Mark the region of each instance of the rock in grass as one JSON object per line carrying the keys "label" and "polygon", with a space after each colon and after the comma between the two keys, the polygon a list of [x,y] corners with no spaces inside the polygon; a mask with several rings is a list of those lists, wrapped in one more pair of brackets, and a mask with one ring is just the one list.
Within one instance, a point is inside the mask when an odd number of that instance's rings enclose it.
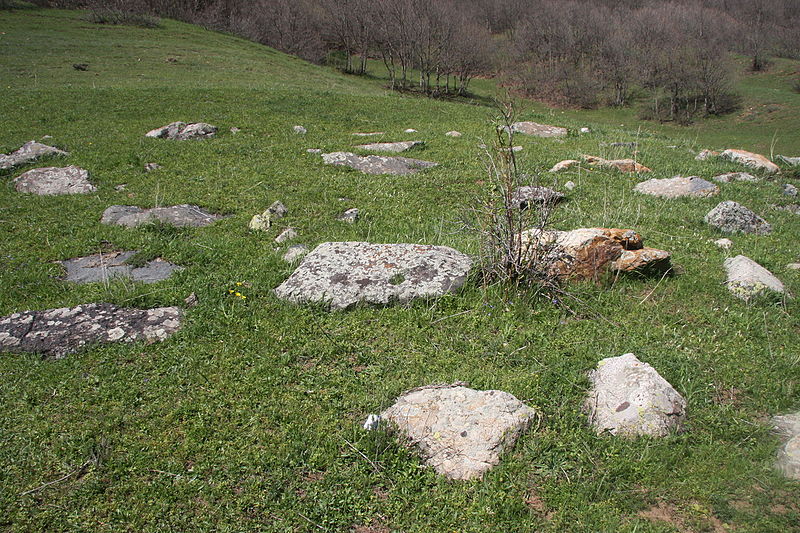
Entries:
{"label": "rock in grass", "polygon": [[401,436],[404,442],[418,451],[425,463],[441,475],[453,480],[466,480],[480,478],[493,467],[499,464],[502,453],[513,446],[521,434],[526,431],[536,416],[535,411],[507,392],[495,390],[477,391],[458,383],[450,385],[432,385],[410,390],[398,397],[395,403],[380,415],[380,420],[387,422],[391,431]]}
{"label": "rock in grass", "polygon": [[529,121],[525,121],[521,122],[516,122],[511,125],[511,129],[513,133],[516,133],[544,138],[565,137],[568,133],[566,128],[541,124]]}
{"label": "rock in grass", "polygon": [[734,172],[732,173],[727,173],[715,176],[711,179],[717,182],[724,183],[728,183],[734,181],[756,182],[760,180],[751,174],[744,172]]}
{"label": "rock in grass", "polygon": [[779,435],[784,442],[778,451],[776,462],[776,468],[786,477],[792,479],[800,480],[800,412],[792,414],[777,416],[772,419],[773,431]]}
{"label": "rock in grass", "polygon": [[15,188],[18,192],[45,195],[83,194],[96,191],[96,187],[90,183],[88,171],[76,166],[66,167],[48,167],[29,170],[14,179]]}
{"label": "rock in grass", "polygon": [[776,157],[785,163],[788,164],[792,166],[799,166],[800,164],[800,157],[789,157],[787,156],[779,155]]}
{"label": "rock in grass", "polygon": [[286,251],[282,257],[282,259],[288,263],[292,263],[298,260],[307,254],[309,250],[307,246],[302,244],[298,244],[289,247]]}
{"label": "rock in grass", "polygon": [[794,262],[796,263],[788,263],[785,267],[789,270],[800,270],[800,263]]}
{"label": "rock in grass", "polygon": [[371,155],[367,156],[361,156],[347,152],[336,152],[332,153],[322,154],[323,160],[326,164],[349,167],[367,174],[383,174],[404,175],[414,173],[420,170],[435,167],[437,163],[402,157],[392,157]]}
{"label": "rock in grass", "polygon": [[783,194],[787,196],[796,197],[798,194],[798,190],[796,186],[787,183],[782,186],[782,190]]}
{"label": "rock in grass", "polygon": [[602,168],[612,168],[627,173],[640,173],[651,172],[651,170],[632,159],[607,160],[596,156],[584,155],[583,158],[588,164]]}
{"label": "rock in grass", "polygon": [[217,132],[217,127],[206,123],[194,123],[174,122],[169,125],[154,129],[146,133],[146,137],[179,140],[200,139],[214,136]]}
{"label": "rock in grass", "polygon": [[157,163],[152,162],[151,163],[147,163],[143,166],[146,172],[151,172],[159,169],[163,167]]}
{"label": "rock in grass", "polygon": [[359,218],[359,208],[350,208],[345,211],[337,217],[337,220],[345,222],[352,224],[356,222]]}
{"label": "rock in grass", "polygon": [[730,239],[724,238],[723,238],[713,241],[715,245],[721,248],[726,250],[731,248],[733,244],[733,243]]}
{"label": "rock in grass", "polygon": [[695,176],[689,177],[684,177],[676,176],[676,177],[665,179],[652,179],[638,183],[634,188],[635,191],[646,194],[663,198],[672,199],[682,197],[706,197],[715,195],[719,193],[719,187],[701,178]]}
{"label": "rock in grass", "polygon": [[140,267],[134,267],[126,262],[136,255],[137,251],[117,251],[119,252],[102,253],[60,261],[66,272],[65,280],[81,284],[96,282],[106,282],[113,278],[125,278],[145,283],[153,283],[167,279],[175,272],[184,268],[159,258],[150,261]]}
{"label": "rock in grass", "polygon": [[275,243],[283,243],[290,240],[294,239],[298,237],[297,231],[293,228],[290,227],[283,230],[275,239]]}
{"label": "rock in grass", "polygon": [[722,157],[746,166],[769,173],[776,173],[780,170],[778,166],[762,155],[742,150],[733,149],[729,149],[722,152]]}
{"label": "rock in grass", "polygon": [[730,292],[735,296],[746,301],[774,292],[775,293],[785,293],[783,283],[769,271],[751,259],[743,255],[739,255],[735,257],[726,259],[723,265],[727,273],[727,279],[726,284]]}
{"label": "rock in grass", "polygon": [[13,167],[29,163],[42,157],[59,155],[64,156],[70,155],[64,151],[58,149],[32,140],[24,144],[17,150],[9,154],[0,154],[0,170],[9,169]]}
{"label": "rock in grass", "polygon": [[629,437],[647,436],[662,437],[672,432],[681,430],[686,417],[686,401],[652,366],[639,360],[634,354],[628,353],[621,356],[603,359],[598,363],[597,368],[589,373],[589,378],[592,385],[584,405],[589,417],[589,422],[598,434],[609,433],[616,436]]}
{"label": "rock in grass", "polygon": [[528,209],[534,205],[553,204],[557,203],[564,199],[565,195],[547,187],[539,186],[521,186],[514,190],[511,197],[511,205],[518,209]]}
{"label": "rock in grass", "polygon": [[392,152],[397,153],[409,150],[415,147],[424,145],[424,141],[403,141],[401,142],[373,143],[369,144],[359,145],[355,147],[367,151]]}
{"label": "rock in grass", "polygon": [[130,342],[142,340],[149,342],[163,341],[180,328],[182,317],[180,309],[176,307],[166,307],[144,310],[118,307],[107,303],[91,303],[69,308],[63,308],[40,311],[24,311],[0,318],[0,352],[31,352],[59,358],[77,351],[88,345],[116,342]]}
{"label": "rock in grass", "polygon": [[710,150],[704,149],[695,157],[695,160],[704,161],[719,156],[720,154],[719,152]]}
{"label": "rock in grass", "polygon": [[576,188],[576,184],[575,183],[571,181],[567,181],[564,185],[564,188],[570,191],[574,190]]}
{"label": "rock in grass", "polygon": [[462,133],[454,130],[452,130],[445,133],[445,136],[457,138],[462,136]]}
{"label": "rock in grass", "polygon": [[787,204],[785,205],[771,205],[776,209],[792,213],[796,215],[800,215],[800,204]]}
{"label": "rock in grass", "polygon": [[563,160],[552,167],[548,172],[557,172],[568,169],[571,167],[580,163],[578,160]]}
{"label": "rock in grass", "polygon": [[357,133],[352,133],[353,136],[359,136],[363,137],[374,136],[385,135],[385,132],[355,132]]}
{"label": "rock in grass", "polygon": [[270,228],[271,224],[271,216],[269,210],[268,210],[260,214],[257,214],[253,216],[248,224],[248,228],[253,231],[266,231]]}
{"label": "rock in grass", "polygon": [[296,303],[328,303],[332,310],[342,310],[361,302],[369,304],[386,305],[396,301],[402,303],[421,297],[436,297],[460,288],[464,283],[472,263],[469,257],[449,247],[411,244],[374,244],[362,242],[328,242],[319,245],[307,256],[289,278],[276,288],[274,292],[278,298]]}
{"label": "rock in grass", "polygon": [[705,222],[719,229],[724,232],[731,233],[738,232],[765,235],[771,233],[772,229],[770,224],[747,208],[733,201],[722,201],[704,217]]}
{"label": "rock in grass", "polygon": [[285,217],[288,213],[288,208],[280,201],[274,201],[267,210],[273,219],[281,218]]}
{"label": "rock in grass", "polygon": [[304,135],[308,132],[307,131],[305,127],[299,125],[295,125],[294,127],[293,125],[293,132],[296,134],[300,135]]}
{"label": "rock in grass", "polygon": [[105,224],[135,227],[157,221],[178,227],[201,227],[209,225],[225,217],[221,215],[210,213],[195,205],[182,204],[174,206],[145,209],[135,206],[114,205],[106,209],[102,215],[101,222]]}

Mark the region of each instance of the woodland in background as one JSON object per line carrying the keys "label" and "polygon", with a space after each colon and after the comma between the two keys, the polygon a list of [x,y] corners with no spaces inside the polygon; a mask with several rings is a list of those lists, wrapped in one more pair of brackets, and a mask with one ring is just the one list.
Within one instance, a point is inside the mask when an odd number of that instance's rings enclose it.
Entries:
{"label": "woodland in background", "polygon": [[736,108],[737,98],[732,89],[732,53],[748,56],[751,70],[763,70],[772,55],[800,59],[800,1],[792,0],[268,0],[38,0],[54,7],[89,7],[97,22],[116,22],[131,14],[175,18],[217,30],[230,32],[317,63],[329,62],[353,74],[365,74],[369,58],[382,60],[389,72],[391,89],[419,91],[434,96],[467,94],[470,79],[483,75],[499,75],[515,90],[555,105],[586,108],[630,105],[634,99],[642,103],[642,118],[687,123],[697,116],[723,114]]}

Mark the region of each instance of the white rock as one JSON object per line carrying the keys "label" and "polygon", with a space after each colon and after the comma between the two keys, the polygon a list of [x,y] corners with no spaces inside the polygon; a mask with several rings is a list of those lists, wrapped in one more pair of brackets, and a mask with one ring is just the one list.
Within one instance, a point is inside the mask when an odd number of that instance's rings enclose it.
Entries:
{"label": "white rock", "polygon": [[302,244],[298,244],[289,247],[283,255],[282,259],[288,263],[292,263],[298,260],[307,254],[309,250],[307,246]]}
{"label": "white rock", "polygon": [[292,127],[295,134],[303,135],[307,133],[307,129],[300,125],[296,125]]}
{"label": "white rock", "polygon": [[733,295],[746,301],[769,292],[784,293],[785,289],[781,281],[769,271],[751,259],[742,254],[732,258],[727,258],[724,262],[724,267],[727,272],[727,279],[726,284],[729,290]]}
{"label": "white rock", "polygon": [[446,136],[453,137],[460,137],[463,135],[459,132],[454,130],[453,131],[449,131],[445,133]]}
{"label": "white rock", "polygon": [[380,424],[381,419],[380,415],[374,414],[369,414],[366,420],[362,426],[364,430],[369,431],[373,431],[378,429]]}
{"label": "white rock", "polygon": [[407,128],[409,129],[404,130],[404,133],[416,133],[417,131],[418,130],[411,128]]}
{"label": "white rock", "polygon": [[590,133],[591,130],[587,127],[582,127],[581,129],[580,127],[580,132],[583,133]]}
{"label": "white rock", "polygon": [[730,249],[732,247],[733,243],[730,239],[725,238],[721,238],[714,241],[713,240],[714,244],[720,248],[725,249]]}
{"label": "white rock", "polygon": [[575,189],[576,185],[574,182],[570,181],[569,181],[564,184],[565,189],[570,190],[570,191]]}
{"label": "white rock", "polygon": [[275,242],[279,243],[283,243],[292,239],[297,238],[298,234],[294,228],[289,227],[285,229],[275,238]]}

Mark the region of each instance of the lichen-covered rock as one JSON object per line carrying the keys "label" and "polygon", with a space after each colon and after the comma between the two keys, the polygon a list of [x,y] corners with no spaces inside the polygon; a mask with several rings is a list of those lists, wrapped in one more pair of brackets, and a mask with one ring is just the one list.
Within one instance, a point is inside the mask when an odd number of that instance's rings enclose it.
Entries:
{"label": "lichen-covered rock", "polygon": [[727,183],[735,181],[755,182],[759,181],[757,177],[745,172],[734,172],[718,175],[713,177],[712,180],[722,183]]}
{"label": "lichen-covered rock", "polygon": [[548,172],[559,172],[563,170],[569,169],[571,167],[580,163],[578,160],[563,160],[552,167]]}
{"label": "lichen-covered rock", "polygon": [[107,303],[89,303],[70,308],[63,308],[40,311],[24,311],[0,318],[0,352],[31,352],[56,357],[75,352],[87,345],[117,342],[130,342],[143,340],[149,342],[163,341],[180,328],[182,317],[180,309],[176,307],[165,307],[144,310],[118,307]]}
{"label": "lichen-covered rock", "polygon": [[776,468],[786,477],[792,479],[800,480],[800,412],[774,417],[772,420],[773,431],[778,434],[783,442],[782,446],[779,448],[776,461]]}
{"label": "lichen-covered rock", "polygon": [[271,226],[271,215],[268,209],[264,212],[253,216],[248,224],[248,228],[253,231],[267,231]]}
{"label": "lichen-covered rock", "polygon": [[713,240],[714,244],[720,248],[727,250],[731,248],[733,244],[733,242],[729,239],[725,238],[721,238],[714,241]]}
{"label": "lichen-covered rock", "polygon": [[404,141],[400,142],[373,143],[369,144],[357,145],[356,148],[368,151],[391,152],[397,153],[409,150],[415,147],[424,145],[424,141]]}
{"label": "lichen-covered rock", "polygon": [[139,207],[118,205],[111,206],[104,211],[101,220],[103,224],[118,225],[128,227],[134,227],[153,222],[158,221],[178,227],[201,227],[209,225],[223,218],[224,216],[210,213],[197,206],[185,204],[175,206],[145,209]]}
{"label": "lichen-covered rock", "polygon": [[566,128],[540,124],[529,121],[524,121],[522,122],[516,122],[511,125],[511,130],[515,133],[545,138],[565,137],[568,133]]}
{"label": "lichen-covered rock", "polygon": [[333,310],[342,310],[359,303],[384,305],[397,301],[402,303],[421,297],[439,296],[462,287],[472,263],[469,257],[451,248],[440,246],[409,244],[374,244],[362,242],[327,242],[319,245],[306,257],[289,278],[276,288],[274,292],[279,298],[297,303],[313,302],[328,303]]}
{"label": "lichen-covered rock", "polygon": [[665,179],[652,179],[638,183],[634,188],[634,190],[641,193],[668,199],[683,197],[706,197],[715,195],[719,193],[719,187],[701,178],[695,176],[689,177],[684,177],[676,176],[676,177]]}
{"label": "lichen-covered rock", "polygon": [[200,139],[214,136],[217,132],[217,127],[206,123],[194,123],[174,122],[169,125],[154,129],[146,133],[146,137],[179,140]]}
{"label": "lichen-covered rock", "polygon": [[540,231],[536,228],[522,233],[522,243],[528,247],[528,253],[537,255],[537,261],[547,268],[550,274],[562,279],[575,280],[598,279],[609,270],[647,275],[665,272],[671,268],[669,252],[645,247],[639,234],[630,229],[606,228],[580,228],[570,231]]}
{"label": "lichen-covered rock", "polygon": [[733,149],[729,149],[722,152],[722,157],[754,169],[761,170],[767,173],[776,173],[780,171],[779,167],[767,158],[765,156],[742,150]]}
{"label": "lichen-covered rock", "polygon": [[735,296],[746,301],[772,292],[779,293],[785,292],[782,282],[769,271],[751,259],[742,254],[732,258],[727,258],[723,265],[727,273],[727,279],[726,284],[730,292]]}
{"label": "lichen-covered rock", "polygon": [[641,362],[632,352],[621,356],[603,359],[598,363],[597,368],[588,374],[592,386],[585,402],[584,407],[589,416],[589,422],[598,434],[609,433],[613,435],[625,437],[651,436],[662,437],[681,429],[686,417],[686,401],[651,365]]}
{"label": "lichen-covered rock", "polygon": [[403,175],[413,173],[423,169],[434,167],[437,163],[402,157],[392,157],[372,155],[366,156],[361,156],[347,152],[335,152],[333,153],[322,154],[323,159],[326,164],[342,166],[347,166],[367,174],[386,174]]}
{"label": "lichen-covered rock", "polygon": [[511,205],[516,208],[521,209],[527,209],[531,207],[535,204],[554,204],[562,200],[566,196],[562,193],[546,187],[540,186],[521,186],[514,190],[511,197]]}
{"label": "lichen-covered rock", "polygon": [[651,170],[632,159],[607,160],[596,156],[585,155],[581,157],[589,164],[601,168],[612,168],[627,173],[640,173],[651,172]]}
{"label": "lichen-covered rock", "polygon": [[9,154],[0,154],[0,170],[9,169],[13,167],[29,163],[41,157],[58,155],[65,156],[70,155],[66,152],[58,149],[32,140],[24,144],[17,150]]}
{"label": "lichen-covered rock", "polygon": [[501,453],[514,445],[519,436],[526,431],[536,416],[535,411],[507,392],[494,390],[480,391],[456,383],[451,385],[433,385],[410,390],[402,394],[395,403],[380,415],[381,420],[388,422],[390,429],[403,437],[404,441],[418,451],[425,463],[441,475],[454,480],[467,480],[481,477],[500,462]]}
{"label": "lichen-covered rock", "polygon": [[45,195],[84,194],[93,192],[97,189],[88,179],[88,171],[76,166],[66,167],[48,167],[29,170],[14,179],[15,188],[18,192]]}
{"label": "lichen-covered rock", "polygon": [[695,160],[704,161],[719,156],[720,154],[719,152],[706,149],[703,149],[695,158]]}
{"label": "lichen-covered rock", "polygon": [[60,261],[66,272],[65,280],[81,284],[96,282],[105,282],[113,278],[125,278],[145,283],[154,283],[168,278],[175,272],[184,268],[159,258],[150,261],[140,267],[132,266],[126,262],[136,255],[137,251],[117,251],[119,252],[102,253]]}
{"label": "lichen-covered rock", "polygon": [[752,211],[738,203],[733,201],[722,201],[704,217],[705,222],[719,229],[724,232],[731,233],[739,232],[765,235],[771,233],[772,229],[770,224]]}

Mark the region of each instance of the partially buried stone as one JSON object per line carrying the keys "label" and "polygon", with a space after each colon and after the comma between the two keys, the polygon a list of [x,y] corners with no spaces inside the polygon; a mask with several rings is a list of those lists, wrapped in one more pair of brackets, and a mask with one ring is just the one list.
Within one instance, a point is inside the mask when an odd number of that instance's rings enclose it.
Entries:
{"label": "partially buried stone", "polygon": [[733,243],[730,239],[724,238],[722,238],[717,240],[713,241],[716,246],[723,249],[729,249],[732,247]]}
{"label": "partially buried stone", "polygon": [[767,173],[778,173],[780,168],[763,155],[741,150],[733,149],[729,149],[722,152],[721,157],[741,164],[748,167],[763,171]]}
{"label": "partially buried stone", "polygon": [[574,190],[576,188],[576,184],[575,183],[571,181],[567,181],[564,185],[564,188],[570,191]]}
{"label": "partially buried stone", "polygon": [[178,307],[165,307],[145,310],[119,307],[106,303],[89,303],[70,308],[63,308],[40,311],[24,311],[0,318],[0,352],[32,352],[58,358],[77,351],[86,346],[105,343],[142,341],[153,342],[165,340],[180,328],[183,315]]}
{"label": "partially buried stone", "polygon": [[651,172],[651,169],[642,165],[633,159],[608,160],[596,156],[584,155],[583,158],[588,164],[601,168],[611,168],[628,173],[640,173]]}
{"label": "partially buried stone", "polygon": [[782,190],[783,194],[787,196],[796,197],[798,194],[798,190],[796,186],[787,183],[782,186]]}
{"label": "partially buried stone", "polygon": [[271,225],[271,218],[269,210],[268,210],[260,214],[257,214],[253,216],[248,224],[249,229],[255,231],[265,231],[269,229]]}
{"label": "partially buried stone", "polygon": [[772,420],[773,431],[778,434],[783,442],[782,446],[779,448],[776,461],[776,468],[785,476],[791,479],[800,480],[800,412],[774,417]]}
{"label": "partially buried stone", "polygon": [[713,177],[712,180],[722,183],[728,183],[734,181],[757,182],[758,178],[748,173],[742,172],[735,172],[731,173],[727,173],[719,175]]}
{"label": "partially buried stone", "polygon": [[410,390],[398,397],[395,403],[380,415],[380,419],[388,424],[390,430],[402,437],[403,441],[417,450],[427,465],[431,467],[439,474],[453,480],[466,480],[480,478],[488,471],[499,463],[502,453],[513,446],[521,434],[526,431],[536,416],[536,412],[507,392],[495,390],[481,391],[468,388],[459,383],[449,385],[432,385]]}
{"label": "partially buried stone", "polygon": [[162,168],[161,165],[160,165],[156,163],[152,162],[151,163],[147,163],[144,167],[146,172],[151,172],[158,169]]}
{"label": "partially buried stone", "polygon": [[279,243],[283,243],[290,240],[297,238],[298,234],[294,228],[289,227],[285,229],[275,238],[275,242]]}
{"label": "partially buried stone", "polygon": [[770,224],[747,208],[733,201],[722,201],[705,216],[705,222],[719,229],[724,232],[731,233],[739,232],[765,235],[771,233],[772,229]]}
{"label": "partially buried stone", "polygon": [[19,149],[9,154],[0,154],[0,170],[8,169],[17,166],[29,163],[41,157],[58,155],[65,156],[69,155],[68,153],[53,147],[32,140],[22,145]]}
{"label": "partially buried stone", "polygon": [[652,179],[638,183],[634,188],[635,191],[653,196],[670,199],[682,197],[706,197],[716,195],[719,191],[719,187],[701,178],[695,176],[691,177],[684,177],[676,176],[676,177],[665,179]]}
{"label": "partially buried stone", "polygon": [[424,145],[424,141],[403,141],[401,142],[373,143],[369,144],[359,145],[355,147],[367,151],[392,152],[398,153],[409,150],[415,147]]}
{"label": "partially buried stone", "polygon": [[695,158],[695,160],[704,161],[719,156],[720,154],[719,152],[706,149],[703,149]]}
{"label": "partially buried stone", "polygon": [[289,247],[283,255],[282,259],[288,263],[292,263],[298,260],[307,254],[309,250],[307,246],[302,244],[298,244]]}
{"label": "partially buried stone", "polygon": [[536,204],[540,205],[549,204],[551,205],[559,202],[564,199],[565,195],[547,187],[539,186],[521,186],[514,190],[511,197],[511,206],[518,209],[527,209]]}
{"label": "partially buried stone", "polygon": [[727,272],[727,279],[726,284],[730,292],[735,296],[746,301],[773,293],[781,294],[785,292],[782,282],[769,271],[751,259],[743,255],[739,255],[735,257],[726,259],[723,266]]}
{"label": "partially buried stone", "polygon": [[435,167],[437,163],[415,159],[400,157],[392,157],[372,155],[366,156],[361,156],[347,152],[336,152],[330,153],[322,154],[323,160],[326,164],[341,166],[347,166],[367,174],[385,174],[404,175],[414,173],[420,170]]}
{"label": "partially buried stone", "polygon": [[359,208],[350,208],[343,213],[337,217],[337,220],[345,222],[352,224],[358,220],[359,216]]}
{"label": "partially buried stone", "polygon": [[540,124],[538,123],[527,121],[522,122],[516,122],[511,125],[511,132],[545,138],[560,137],[566,136],[568,132],[566,128]]}
{"label": "partially buried stone", "polygon": [[293,125],[293,131],[295,134],[304,135],[308,132],[307,131],[304,127],[299,125],[295,125],[294,127]]}
{"label": "partially buried stone", "polygon": [[628,353],[621,356],[603,359],[598,363],[597,368],[589,373],[589,379],[592,385],[584,404],[591,425],[598,434],[607,433],[624,437],[652,436],[663,437],[674,431],[681,430],[686,417],[686,401],[652,366],[639,360],[634,354]]}
{"label": "partially buried stone", "polygon": [[344,310],[360,302],[370,304],[385,305],[395,302],[405,303],[419,297],[435,297],[458,289],[465,283],[472,262],[469,257],[451,248],[440,246],[409,244],[374,244],[362,242],[328,242],[319,245],[307,255],[291,276],[274,290],[277,297],[295,303],[327,303],[332,310]]}
{"label": "partially buried stone", "polygon": [[800,157],[791,157],[780,155],[776,157],[785,163],[788,164],[792,166],[796,166],[800,165]]}
{"label": "partially buried stone", "polygon": [[273,219],[282,218],[288,214],[288,210],[284,204],[280,201],[274,201],[267,210],[270,214]]}
{"label": "partially buried stone", "polygon": [[185,204],[175,206],[144,209],[139,207],[118,205],[111,206],[104,211],[101,220],[103,224],[118,225],[128,227],[134,227],[157,221],[178,227],[201,227],[209,225],[225,217],[208,212],[197,206]]}
{"label": "partially buried stone", "polygon": [[33,169],[26,172],[14,179],[15,189],[19,192],[44,195],[84,194],[96,191],[95,186],[90,183],[87,170],[74,166],[66,167],[49,167]]}
{"label": "partially buried stone", "polygon": [[206,123],[194,123],[174,122],[169,125],[154,129],[146,133],[146,137],[179,140],[200,139],[214,136],[217,132],[217,127]]}
{"label": "partially buried stone", "polygon": [[562,170],[565,170],[571,167],[580,163],[578,160],[563,160],[552,167],[549,172],[558,172]]}
{"label": "partially buried stone", "polygon": [[167,279],[175,272],[184,268],[159,258],[154,259],[139,267],[131,266],[127,261],[136,255],[137,251],[123,251],[119,252],[102,253],[60,261],[66,272],[65,280],[77,283],[105,282],[113,278],[125,278],[146,283],[153,283]]}
{"label": "partially buried stone", "polygon": [[453,130],[445,133],[445,136],[452,137],[461,137],[462,135],[460,132]]}

